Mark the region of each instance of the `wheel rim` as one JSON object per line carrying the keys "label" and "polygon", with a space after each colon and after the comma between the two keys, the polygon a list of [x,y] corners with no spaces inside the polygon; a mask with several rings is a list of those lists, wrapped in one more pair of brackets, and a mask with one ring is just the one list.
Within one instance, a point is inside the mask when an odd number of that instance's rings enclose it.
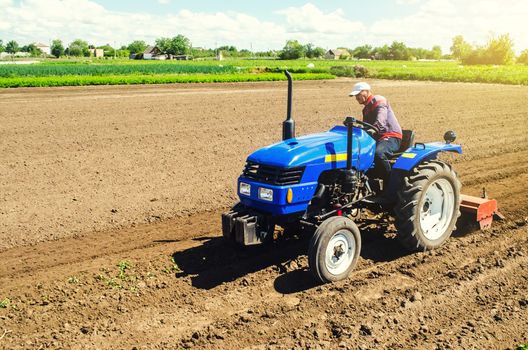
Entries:
{"label": "wheel rim", "polygon": [[453,215],[455,203],[455,193],[452,184],[446,179],[438,179],[428,186],[420,211],[420,223],[422,231],[425,237],[430,240],[435,240],[440,238],[445,232],[449,226]]}
{"label": "wheel rim", "polygon": [[326,248],[325,263],[328,272],[334,275],[339,275],[346,271],[351,264],[353,260],[356,247],[356,243],[355,240],[350,232],[344,230],[340,230],[332,236]]}

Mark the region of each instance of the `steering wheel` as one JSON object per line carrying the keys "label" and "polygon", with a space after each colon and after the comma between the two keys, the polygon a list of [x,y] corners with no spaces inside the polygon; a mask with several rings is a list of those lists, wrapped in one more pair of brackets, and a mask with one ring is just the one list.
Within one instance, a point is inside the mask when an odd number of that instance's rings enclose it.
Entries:
{"label": "steering wheel", "polygon": [[377,133],[378,133],[378,129],[373,125],[369,123],[362,121],[356,119],[352,117],[347,117],[344,122],[344,123],[347,127],[350,123],[352,126],[359,127],[363,129],[372,136],[373,135]]}
{"label": "steering wheel", "polygon": [[373,125],[362,121],[356,120],[356,124],[359,124],[359,126],[370,134],[369,130],[370,131],[374,132],[372,133],[377,133],[378,131],[378,129]]}

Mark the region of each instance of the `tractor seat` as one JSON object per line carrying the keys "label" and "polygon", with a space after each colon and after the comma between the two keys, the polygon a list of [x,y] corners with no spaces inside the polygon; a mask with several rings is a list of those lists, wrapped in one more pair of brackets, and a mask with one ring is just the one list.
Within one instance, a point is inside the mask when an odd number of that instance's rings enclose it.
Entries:
{"label": "tractor seat", "polygon": [[394,153],[393,154],[390,158],[391,160],[394,159],[394,160],[403,154],[407,149],[413,145],[414,141],[415,134],[413,130],[402,130],[402,139],[400,147],[398,151]]}

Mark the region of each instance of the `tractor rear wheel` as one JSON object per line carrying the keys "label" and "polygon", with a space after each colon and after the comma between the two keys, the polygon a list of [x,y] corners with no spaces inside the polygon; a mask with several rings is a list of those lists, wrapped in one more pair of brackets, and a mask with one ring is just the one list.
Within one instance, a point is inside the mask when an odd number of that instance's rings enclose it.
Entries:
{"label": "tractor rear wheel", "polygon": [[359,229],[353,221],[345,217],[335,216],[324,221],[317,229],[311,239],[309,247],[308,257],[310,270],[317,280],[324,283],[339,281],[346,278],[354,268],[358,260],[361,248],[361,238]]}
{"label": "tractor rear wheel", "polygon": [[436,160],[432,160],[419,165],[403,178],[402,185],[398,192],[398,201],[394,209],[396,216],[396,226],[398,230],[398,237],[403,245],[411,250],[431,250],[439,247],[448,239],[455,228],[456,222],[460,214],[460,192],[461,184],[456,174],[449,164]]}

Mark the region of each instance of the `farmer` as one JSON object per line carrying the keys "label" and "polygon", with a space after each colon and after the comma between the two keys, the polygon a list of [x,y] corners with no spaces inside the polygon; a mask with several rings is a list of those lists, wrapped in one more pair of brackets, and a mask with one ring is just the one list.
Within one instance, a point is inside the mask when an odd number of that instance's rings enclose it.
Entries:
{"label": "farmer", "polygon": [[355,84],[352,91],[348,96],[354,96],[359,104],[364,106],[362,113],[363,115],[363,121],[374,126],[376,130],[372,135],[376,141],[375,162],[376,173],[383,179],[385,183],[384,187],[388,185],[386,181],[391,170],[391,166],[388,160],[393,153],[398,151],[400,147],[402,138],[402,130],[396,117],[389,103],[385,97],[378,95],[373,95],[369,84],[365,82],[360,82]]}

